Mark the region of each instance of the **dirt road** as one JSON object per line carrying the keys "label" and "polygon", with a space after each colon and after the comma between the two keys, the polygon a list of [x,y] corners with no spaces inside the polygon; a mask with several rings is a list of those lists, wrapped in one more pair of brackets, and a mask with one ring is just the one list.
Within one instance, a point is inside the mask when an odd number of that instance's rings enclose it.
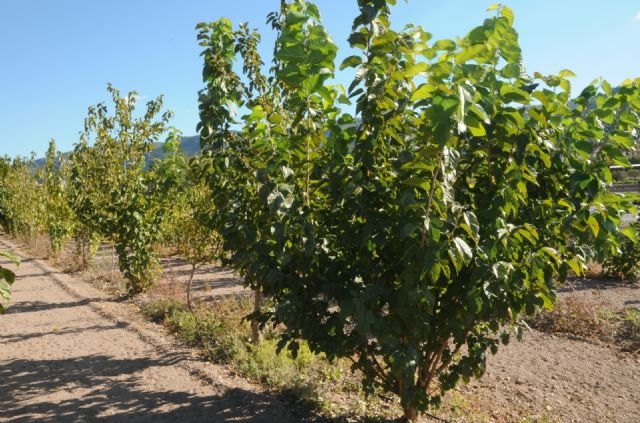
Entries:
{"label": "dirt road", "polygon": [[[82,281],[23,254],[8,314],[0,316],[0,422],[82,422],[89,421],[122,422],[274,422],[282,423],[323,420],[319,417],[294,415],[289,406],[246,381],[230,374],[228,369],[204,362],[155,325],[142,319],[133,305],[116,301]],[[475,421],[464,414],[476,412],[485,417],[476,421],[499,422],[637,422],[640,412],[640,355],[622,354],[613,347],[530,331],[523,342],[513,342],[496,356],[490,356],[486,377],[458,389],[449,396],[454,411],[450,416],[452,421]],[[559,295],[592,296],[617,308],[634,307],[640,304],[640,287],[612,285],[595,288],[582,287]],[[206,274],[201,278],[221,281],[217,289],[235,289],[234,281]],[[21,251],[15,245],[0,239],[0,250]]]}
{"label": "dirt road", "polygon": [[[83,282],[54,269],[44,262],[22,255],[22,263],[18,269],[11,305],[7,314],[0,317],[0,422],[77,422],[81,421],[132,422],[160,421],[183,422],[294,422],[302,419],[291,415],[284,404],[262,392],[256,387],[229,374],[225,369],[200,361],[152,326],[137,318],[131,305],[115,302]],[[9,249],[19,253],[19,248],[2,239],[0,250]]]}

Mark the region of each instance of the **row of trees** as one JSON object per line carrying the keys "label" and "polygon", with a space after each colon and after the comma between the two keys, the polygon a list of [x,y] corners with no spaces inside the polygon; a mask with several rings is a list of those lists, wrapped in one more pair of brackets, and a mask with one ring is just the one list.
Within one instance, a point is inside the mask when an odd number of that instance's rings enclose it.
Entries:
{"label": "row of trees", "polygon": [[[35,172],[24,160],[7,161],[0,188],[0,216],[5,227],[13,233],[48,233],[54,252],[73,234],[84,252],[101,239],[113,241],[131,294],[147,290],[157,272],[156,243],[175,245],[192,263],[219,258],[234,267],[257,294],[253,323],[281,327],[281,346],[296,352],[301,340],[330,359],[347,356],[362,374],[367,393],[380,389],[398,394],[408,420],[439,402],[445,391],[484,372],[487,353],[508,342],[520,315],[553,307],[556,287],[570,272],[581,273],[589,259],[602,260],[619,252],[622,236],[636,242],[635,230],[620,228],[622,213],[636,213],[633,195],[617,195],[606,190],[612,181],[609,165],[626,165],[640,124],[640,79],[626,81],[615,91],[604,81],[595,81],[572,99],[569,70],[552,75],[526,74],[510,8],[494,5],[490,17],[460,40],[433,40],[426,30],[412,25],[398,32],[390,25],[393,0],[358,0],[359,11],[349,41],[354,53],[336,67],[337,47],[323,26],[318,8],[305,0],[291,0],[267,17],[276,34],[273,62],[267,72],[259,52],[260,35],[245,24],[235,28],[228,19],[198,25],[198,39],[202,47],[204,88],[199,95],[201,155],[188,162],[179,151],[179,134],[169,130],[164,160],[149,168],[144,156],[168,129],[161,98],[150,101],[141,117],[135,117],[135,93],[124,97],[109,85],[115,109],[111,115],[104,104],[90,108],[82,137],[70,157],[56,156],[52,145],[43,168]],[[347,89],[332,82],[347,67],[356,73]],[[261,307],[261,297],[269,297],[269,307]]]}
{"label": "row of trees", "polygon": [[[145,112],[138,117],[136,113],[136,92],[121,96],[118,90],[108,85],[114,110],[110,113],[104,103],[90,107],[81,138],[71,154],[65,155],[56,152],[55,141],[51,141],[43,164],[39,165],[34,159],[3,159],[0,186],[0,222],[7,232],[24,237],[36,245],[45,234],[52,254],[57,255],[68,239],[74,237],[82,269],[90,266],[101,241],[113,243],[118,256],[119,268],[126,280],[129,294],[142,293],[151,286],[160,270],[154,246],[161,243],[178,250],[194,267],[201,263],[215,260],[219,252],[215,235],[198,222],[210,213],[206,200],[208,189],[193,176],[186,158],[179,148],[180,133],[166,126],[171,113],[162,111],[162,97],[157,98],[147,103]],[[148,164],[146,158],[154,144],[166,135],[164,159]]]}

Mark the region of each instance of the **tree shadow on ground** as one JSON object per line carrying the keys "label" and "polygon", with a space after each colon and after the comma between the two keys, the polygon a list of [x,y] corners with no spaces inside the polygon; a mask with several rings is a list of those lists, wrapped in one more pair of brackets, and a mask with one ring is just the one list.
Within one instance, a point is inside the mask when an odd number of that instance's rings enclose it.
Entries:
{"label": "tree shadow on ground", "polygon": [[598,289],[596,290],[617,289],[621,288],[634,289],[639,289],[640,285],[626,282],[613,278],[584,279],[579,279],[569,280],[558,289],[558,293],[567,292],[580,291]]}
{"label": "tree shadow on ground", "polygon": [[33,273],[31,274],[20,274],[20,277],[23,278],[41,277],[45,277],[49,275],[46,273]]}
{"label": "tree shadow on ground", "polygon": [[[60,359],[29,359],[23,358],[0,361],[0,420],[15,422],[76,422],[80,421],[123,422],[236,422],[255,423],[268,422],[287,423],[291,422],[338,423],[372,422],[381,423],[396,421],[373,418],[346,416],[327,418],[319,415],[313,403],[293,403],[297,400],[287,393],[265,393],[236,388],[232,389],[214,386],[214,393],[209,389],[202,389],[195,379],[183,390],[171,390],[163,387],[163,380],[151,380],[143,375],[159,367],[180,366],[180,355],[168,353],[156,358],[124,358],[99,354]],[[89,298],[61,302],[25,301],[14,303],[9,310],[10,315],[56,310],[71,314],[76,307],[89,306],[93,303],[124,301],[124,297],[115,299]],[[69,334],[81,334],[88,337],[93,332],[111,331],[129,326],[124,321],[116,323],[46,331],[25,332],[0,338],[0,343],[8,348],[13,344],[44,336],[63,336]],[[57,272],[51,272],[35,260],[34,264],[44,273],[30,276],[43,276],[57,280]],[[229,278],[218,281],[221,285],[236,282]],[[34,261],[30,257],[22,263]],[[203,289],[197,284],[196,290]]]}
{"label": "tree shadow on ground", "polygon": [[227,390],[215,395],[206,395],[166,390],[158,386],[145,386],[140,374],[146,369],[174,365],[173,361],[165,359],[119,359],[102,355],[81,357],[57,360],[15,360],[3,363],[0,372],[3,388],[0,392],[0,407],[3,411],[3,417],[13,422],[59,422],[92,421],[119,422],[123,421],[140,422],[212,421],[271,422],[281,420],[288,421],[287,411],[283,406],[275,407],[271,396],[238,389]]}
{"label": "tree shadow on ground", "polygon": [[[226,284],[241,285],[243,284],[243,279],[230,272],[228,268],[213,266],[205,266],[203,267],[197,267],[194,273],[194,278],[203,278],[215,281],[225,282]],[[165,277],[169,279],[174,278],[183,278],[188,279],[191,272],[190,265],[180,264],[173,266],[165,266],[164,268],[166,273]]]}
{"label": "tree shadow on ground", "polygon": [[236,388],[224,390],[212,395],[207,395],[184,391],[174,391],[162,389],[162,381],[148,387],[149,380],[143,381],[141,374],[148,369],[175,365],[177,360],[170,358],[150,359],[146,358],[118,359],[104,355],[91,355],[77,358],[44,360],[17,359],[3,363],[0,369],[0,379],[4,387],[0,392],[0,408],[4,419],[13,422],[75,422],[80,421],[123,422],[243,422],[247,423],[290,422],[336,423],[341,422],[390,422],[399,420],[384,420],[373,418],[338,417],[329,419],[315,414],[311,405],[284,403],[282,395],[258,393]]}
{"label": "tree shadow on ground", "polygon": [[[2,418],[12,422],[66,422],[89,421],[118,422],[124,421],[139,422],[187,421],[236,422],[256,423],[261,422],[383,422],[383,420],[359,419],[348,416],[327,419],[318,414],[313,403],[300,403],[288,393],[258,393],[246,390],[218,388],[216,394],[198,394],[200,381],[194,381],[181,392],[163,388],[164,381],[142,376],[163,367],[180,366],[181,355],[168,352],[157,358],[124,358],[98,354],[62,359],[14,359],[0,362],[0,407]],[[28,328],[17,334],[0,337],[0,343],[8,348],[15,344],[46,336],[62,336],[74,334],[89,337],[94,333],[126,328],[126,321],[89,326],[30,332]],[[97,299],[85,299],[76,301],[53,303],[38,301],[26,301],[14,304],[10,314],[23,314],[40,311],[59,309],[66,313],[74,313],[73,308],[86,306]]]}
{"label": "tree shadow on ground", "polygon": [[90,332],[103,332],[111,330],[116,330],[125,328],[129,325],[123,321],[106,325],[96,325],[85,327],[60,329],[42,332],[26,332],[16,335],[0,336],[0,341],[4,344],[8,344],[22,342],[47,336],[58,336],[74,334],[78,334],[89,335]]}
{"label": "tree shadow on ground", "polygon": [[54,310],[68,308],[72,308],[84,306],[94,303],[108,302],[109,301],[99,298],[87,298],[82,300],[67,302],[57,302],[29,301],[21,301],[10,304],[6,314],[28,313]]}

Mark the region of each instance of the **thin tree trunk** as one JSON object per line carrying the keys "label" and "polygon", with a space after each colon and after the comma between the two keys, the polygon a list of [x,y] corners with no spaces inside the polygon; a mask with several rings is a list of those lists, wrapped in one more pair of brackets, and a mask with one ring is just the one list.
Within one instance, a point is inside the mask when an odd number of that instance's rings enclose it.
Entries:
{"label": "thin tree trunk", "polygon": [[408,406],[404,408],[404,418],[409,422],[410,422],[414,423],[419,421],[419,415],[416,407],[414,406]]}
{"label": "thin tree trunk", "polygon": [[189,310],[193,312],[191,298],[191,291],[194,274],[196,269],[196,265],[192,264],[190,275],[188,282],[187,289],[187,303]]}
{"label": "thin tree trunk", "polygon": [[84,235],[83,233],[81,241],[82,261],[82,269],[85,270],[87,269],[87,265],[86,248],[86,244],[87,242],[85,233]]}
{"label": "thin tree trunk", "polygon": [[[261,334],[258,322],[254,319],[251,323],[252,335],[252,342],[255,346],[261,342]],[[259,286],[254,289],[254,314],[260,311],[262,304],[262,297],[260,288]]]}
{"label": "thin tree trunk", "polygon": [[112,246],[111,269],[111,278],[112,282],[114,280],[115,264],[115,246],[112,242]]}

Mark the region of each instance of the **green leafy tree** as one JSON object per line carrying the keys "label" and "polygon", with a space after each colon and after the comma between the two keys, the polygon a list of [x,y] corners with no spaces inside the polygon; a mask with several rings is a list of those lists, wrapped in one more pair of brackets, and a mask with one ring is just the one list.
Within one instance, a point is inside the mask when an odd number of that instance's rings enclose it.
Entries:
{"label": "green leafy tree", "polygon": [[162,237],[160,240],[164,245],[176,248],[177,240],[181,233],[178,227],[182,211],[188,205],[186,201],[186,194],[192,187],[192,182],[189,176],[189,160],[180,148],[182,135],[178,130],[171,128],[163,147],[163,155],[161,159],[156,159],[151,168],[152,189],[157,202],[164,211],[161,228]]}
{"label": "green leafy tree", "polygon": [[191,292],[193,278],[198,267],[214,262],[220,258],[221,250],[221,238],[210,223],[216,213],[211,200],[211,193],[207,185],[194,170],[198,169],[199,160],[197,156],[192,159],[192,166],[180,148],[182,134],[176,130],[171,130],[163,147],[164,154],[162,159],[157,161],[152,169],[155,186],[154,191],[158,198],[158,202],[163,204],[164,216],[162,224],[162,242],[173,247],[191,266],[187,287],[187,301],[189,309],[192,309]]}
{"label": "green leafy tree", "polygon": [[66,169],[68,183],[66,193],[68,203],[74,214],[76,221],[73,232],[76,245],[76,252],[80,259],[80,268],[86,270],[92,263],[98,248],[100,240],[100,235],[104,222],[99,211],[103,205],[103,198],[99,179],[100,175],[97,171],[99,158],[95,155],[85,139],[81,139],[74,149]]}
{"label": "green leafy tree", "polygon": [[[0,227],[9,232],[12,225],[12,214],[9,203],[10,193],[6,184],[6,180],[11,170],[11,159],[4,157],[0,159]],[[6,307],[11,297],[10,289],[15,281],[15,273],[0,264],[0,315],[6,311]],[[19,261],[17,257],[10,253],[5,251],[0,251],[0,257],[6,258],[17,265]]]}
{"label": "green leafy tree", "polygon": [[[150,182],[145,169],[145,155],[151,151],[153,145],[165,131],[165,126],[171,115],[168,111],[162,114],[162,97],[149,101],[143,116],[135,117],[136,92],[132,92],[123,98],[116,89],[109,85],[108,90],[112,97],[114,112],[110,115],[105,104],[90,107],[85,123],[85,130],[71,157],[70,181],[71,189],[71,204],[79,220],[89,234],[99,234],[114,241],[120,269],[127,280],[129,294],[136,294],[145,290],[153,283],[158,264],[152,245],[159,237],[162,214],[150,194]],[[93,145],[88,144],[93,138]]]}
{"label": "green leafy tree", "polygon": [[[431,35],[415,25],[398,32],[390,28],[392,0],[361,0],[349,42],[360,53],[345,59],[340,68],[355,68],[355,77],[347,92],[355,107],[353,112],[338,109],[347,100],[341,87],[328,84],[335,71],[336,48],[321,24],[317,7],[300,0],[287,3],[269,18],[277,34],[272,74],[264,78],[253,48],[258,37],[242,27],[235,32],[227,19],[199,26],[206,88],[200,95],[200,137],[212,156],[206,168],[219,218],[216,222],[233,265],[274,302],[274,307],[252,317],[285,326],[281,345],[296,351],[300,339],[328,357],[349,357],[363,374],[367,393],[379,388],[398,394],[407,420],[417,420],[420,412],[439,404],[442,394],[460,381],[484,374],[487,350],[496,353],[500,343],[507,343],[519,316],[554,306],[556,283],[564,281],[570,268],[580,274],[586,262],[576,245],[591,245],[600,259],[618,250],[621,212],[634,211],[633,196],[610,194],[611,164],[629,165],[625,152],[633,148],[640,107],[640,80],[625,81],[615,93],[606,81],[596,81],[572,99],[568,71],[549,76],[525,73],[511,9],[492,5],[494,15],[460,39],[431,41]],[[244,78],[233,71],[237,54],[243,61]],[[238,120],[235,110],[245,110],[247,114]]]}
{"label": "green leafy tree", "polygon": [[[15,281],[15,274],[10,270],[0,265],[0,314],[5,313],[7,305],[11,297],[11,291],[10,293],[11,286]],[[0,251],[0,256],[8,259],[16,265],[20,264],[18,258],[11,254],[5,251]]]}
{"label": "green leafy tree", "polygon": [[[232,252],[230,257],[226,257],[230,263],[245,263],[235,267],[244,278],[245,282],[254,292],[254,309],[257,314],[262,306],[262,275],[274,267],[271,237],[272,222],[276,217],[263,200],[274,191],[274,185],[265,178],[264,163],[269,158],[263,154],[254,155],[250,145],[261,135],[248,128],[239,132],[232,129],[237,123],[237,111],[240,107],[256,105],[254,121],[260,131],[270,131],[269,127],[261,125],[259,116],[267,113],[280,116],[282,131],[290,120],[286,113],[274,99],[280,95],[276,87],[270,86],[265,76],[261,74],[262,61],[256,50],[261,36],[244,25],[235,31],[229,19],[221,19],[213,23],[198,25],[198,38],[203,48],[205,89],[200,92],[200,110],[201,122],[198,127],[204,152],[199,164],[200,172],[208,178],[214,207],[217,212],[211,222],[215,231],[223,236],[227,251]],[[250,82],[245,85],[233,70],[235,57],[238,53],[244,58],[243,70]],[[252,341],[257,344],[260,340],[260,333],[257,321],[252,321]],[[272,154],[277,146],[269,144]],[[266,135],[260,140],[268,143]]]}
{"label": "green leafy tree", "polygon": [[198,267],[215,262],[221,258],[222,250],[221,237],[210,223],[215,213],[210,202],[211,194],[207,185],[203,183],[196,183],[185,192],[178,202],[181,206],[174,223],[175,233],[174,241],[178,252],[191,266],[187,287],[187,302],[189,309],[192,309],[191,291],[194,275]]}
{"label": "green leafy tree", "polygon": [[61,249],[65,240],[73,232],[73,213],[67,201],[63,173],[61,169],[62,165],[62,155],[56,151],[55,141],[51,140],[46,154],[44,166],[39,170],[38,175],[44,190],[44,227],[49,236],[50,242],[50,248],[54,255],[58,253]]}
{"label": "green leafy tree", "polygon": [[44,231],[45,211],[42,200],[43,192],[42,186],[37,179],[34,170],[35,165],[33,156],[31,159],[17,158],[7,162],[3,172],[2,189],[3,193],[1,199],[3,203],[1,207],[5,229],[13,235],[21,237],[27,242],[37,248],[39,235]]}
{"label": "green leafy tree", "polygon": [[9,192],[6,184],[6,180],[11,168],[11,160],[8,156],[0,157],[0,227],[5,231],[10,232],[10,216],[11,212],[8,208]]}

